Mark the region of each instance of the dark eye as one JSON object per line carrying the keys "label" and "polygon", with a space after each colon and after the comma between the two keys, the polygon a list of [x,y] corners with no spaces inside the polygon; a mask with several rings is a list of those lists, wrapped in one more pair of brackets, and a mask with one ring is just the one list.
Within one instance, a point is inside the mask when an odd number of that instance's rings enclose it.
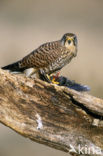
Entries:
{"label": "dark eye", "polygon": [[71,40],[68,40],[68,44],[72,43],[71,42]]}

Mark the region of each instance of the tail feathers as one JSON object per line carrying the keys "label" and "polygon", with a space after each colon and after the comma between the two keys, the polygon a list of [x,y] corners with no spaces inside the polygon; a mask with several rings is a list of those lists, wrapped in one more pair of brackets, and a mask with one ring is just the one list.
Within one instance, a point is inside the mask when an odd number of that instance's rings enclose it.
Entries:
{"label": "tail feathers", "polygon": [[7,65],[7,66],[2,67],[3,70],[9,70],[13,72],[22,72],[26,69],[22,68],[19,67],[19,62],[15,62],[15,63]]}

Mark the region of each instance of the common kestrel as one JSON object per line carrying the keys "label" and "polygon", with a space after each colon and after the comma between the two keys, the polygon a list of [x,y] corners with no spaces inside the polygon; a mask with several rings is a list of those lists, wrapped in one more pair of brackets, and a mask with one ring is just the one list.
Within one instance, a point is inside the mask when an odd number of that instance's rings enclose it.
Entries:
{"label": "common kestrel", "polygon": [[13,72],[22,72],[26,70],[26,69],[33,68],[32,72],[30,75],[34,74],[34,73],[38,75],[42,75],[49,81],[50,81],[48,77],[49,76],[54,73],[60,70],[61,69],[71,61],[71,59],[77,55],[77,38],[75,34],[71,33],[67,33],[63,35],[63,36],[60,40],[46,43],[40,46],[36,49],[32,51],[29,55],[26,56],[22,59],[16,62],[6,66],[2,67],[2,69],[7,70],[9,70]]}

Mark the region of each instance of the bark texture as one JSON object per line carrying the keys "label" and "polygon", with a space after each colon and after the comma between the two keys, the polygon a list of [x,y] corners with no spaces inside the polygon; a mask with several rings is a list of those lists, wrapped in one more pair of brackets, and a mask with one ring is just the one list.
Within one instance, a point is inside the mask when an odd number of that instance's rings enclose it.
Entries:
{"label": "bark texture", "polygon": [[[70,153],[70,155],[90,155],[90,156],[94,155],[92,150],[95,149],[95,156],[100,149],[101,155],[103,155],[103,150],[102,152],[103,146],[103,100],[92,96],[88,94],[79,92],[63,87],[58,86],[44,82],[38,79],[31,79],[24,76],[11,74],[5,71],[0,70],[0,122],[9,127],[15,131],[23,136],[27,137],[36,142],[47,145],[54,148]],[[83,148],[80,154],[80,146]],[[88,153],[86,154],[86,147],[88,147],[87,150]],[[90,154],[88,150],[88,148],[90,148]],[[73,148],[75,149],[73,153]]]}

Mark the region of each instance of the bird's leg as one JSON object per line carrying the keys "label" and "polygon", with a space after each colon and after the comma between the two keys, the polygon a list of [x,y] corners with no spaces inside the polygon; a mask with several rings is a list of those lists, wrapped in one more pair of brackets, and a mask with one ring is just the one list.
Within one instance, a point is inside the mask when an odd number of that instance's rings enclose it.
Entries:
{"label": "bird's leg", "polygon": [[47,75],[43,69],[40,69],[39,72],[39,77],[40,79],[45,81],[49,83],[51,83],[50,76],[48,74]]}
{"label": "bird's leg", "polygon": [[55,75],[51,74],[50,75],[45,73],[46,72],[42,69],[40,69],[39,72],[39,77],[40,79],[45,81],[49,83],[58,84],[60,83],[57,81],[59,76],[60,72],[57,72]]}

